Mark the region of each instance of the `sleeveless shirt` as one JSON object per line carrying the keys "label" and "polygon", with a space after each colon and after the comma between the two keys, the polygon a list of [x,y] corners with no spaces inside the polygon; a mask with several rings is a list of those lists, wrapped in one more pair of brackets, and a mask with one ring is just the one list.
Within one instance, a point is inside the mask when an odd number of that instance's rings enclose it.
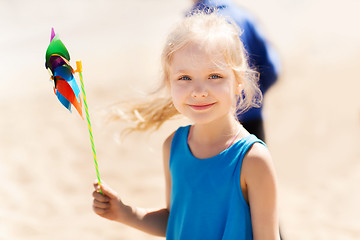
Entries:
{"label": "sleeveless shirt", "polygon": [[248,240],[253,239],[251,221],[250,208],[243,196],[240,184],[240,175],[243,158],[251,146],[256,142],[264,143],[253,135],[244,137],[216,156],[205,159],[197,159],[191,152],[187,143],[187,138],[190,126],[186,126],[178,129],[174,135],[171,146],[169,165],[171,177],[171,189],[170,212],[167,229],[166,239],[171,240],[176,240],[180,239],[184,240],[199,239]]}

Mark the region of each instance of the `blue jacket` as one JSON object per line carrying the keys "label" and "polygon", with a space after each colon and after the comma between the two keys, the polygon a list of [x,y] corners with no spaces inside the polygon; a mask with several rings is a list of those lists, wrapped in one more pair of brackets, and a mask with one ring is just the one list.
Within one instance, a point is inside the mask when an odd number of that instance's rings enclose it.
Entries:
{"label": "blue jacket", "polygon": [[[217,9],[222,16],[229,17],[237,23],[243,33],[240,37],[248,54],[250,66],[255,69],[260,73],[260,77],[259,81],[260,89],[264,95],[271,85],[275,83],[278,77],[280,70],[280,60],[274,48],[266,39],[254,16],[244,9],[236,5],[229,0],[203,0],[195,4],[189,12],[187,16],[191,15],[192,12],[206,10],[210,12],[213,9]],[[262,107],[258,108],[251,108],[246,112],[238,115],[239,122],[244,122],[253,120],[262,119]]]}

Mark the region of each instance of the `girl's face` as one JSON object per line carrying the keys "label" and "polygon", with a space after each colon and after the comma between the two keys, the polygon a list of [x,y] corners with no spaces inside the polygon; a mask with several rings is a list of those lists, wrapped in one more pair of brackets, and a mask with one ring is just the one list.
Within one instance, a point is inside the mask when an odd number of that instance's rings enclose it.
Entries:
{"label": "girl's face", "polygon": [[177,110],[195,123],[208,123],[227,117],[233,117],[236,103],[236,99],[235,94],[240,90],[233,71],[226,63],[224,56],[215,50],[209,53],[195,44],[190,44],[174,53],[170,67],[169,81],[173,103]]}

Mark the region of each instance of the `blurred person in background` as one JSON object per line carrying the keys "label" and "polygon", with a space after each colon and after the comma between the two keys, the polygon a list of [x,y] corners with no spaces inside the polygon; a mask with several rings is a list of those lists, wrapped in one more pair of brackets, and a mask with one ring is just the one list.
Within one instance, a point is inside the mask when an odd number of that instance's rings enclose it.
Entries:
{"label": "blurred person in background", "polygon": [[[188,12],[186,16],[191,16],[192,14],[200,11],[204,11],[210,13],[216,10],[220,15],[233,21],[238,25],[242,33],[240,37],[248,54],[249,61],[249,65],[260,73],[259,80],[259,87],[264,97],[267,90],[277,81],[280,70],[280,61],[277,52],[265,36],[263,31],[254,15],[253,15],[245,9],[235,4],[230,0],[192,0],[193,4],[192,8]],[[247,130],[265,142],[265,136],[262,110],[262,106],[258,107],[260,108],[254,107],[245,112],[238,115],[238,119]]]}

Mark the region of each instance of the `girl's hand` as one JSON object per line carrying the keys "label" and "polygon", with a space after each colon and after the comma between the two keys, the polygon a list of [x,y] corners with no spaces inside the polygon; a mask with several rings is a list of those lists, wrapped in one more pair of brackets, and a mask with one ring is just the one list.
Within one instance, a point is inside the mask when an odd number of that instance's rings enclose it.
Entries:
{"label": "girl's hand", "polygon": [[[110,220],[116,221],[123,222],[127,214],[130,210],[129,206],[124,205],[118,196],[118,194],[107,185],[101,182],[101,188],[98,183],[94,183],[95,190],[92,195],[94,199],[93,202],[93,211],[100,216],[106,218]],[[99,190],[100,188],[103,194],[101,194]]]}

